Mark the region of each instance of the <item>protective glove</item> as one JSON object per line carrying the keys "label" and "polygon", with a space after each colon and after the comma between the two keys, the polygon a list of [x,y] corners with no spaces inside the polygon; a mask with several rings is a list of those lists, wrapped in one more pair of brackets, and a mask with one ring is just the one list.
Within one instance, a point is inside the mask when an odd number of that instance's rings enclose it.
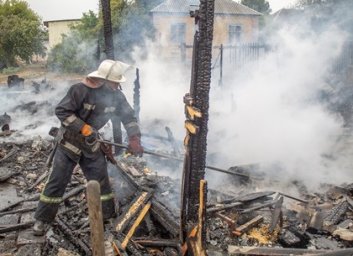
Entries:
{"label": "protective glove", "polygon": [[142,156],[144,151],[143,147],[141,146],[140,137],[139,135],[129,136],[129,142],[127,152],[132,154],[136,156]]}
{"label": "protective glove", "polygon": [[95,145],[97,142],[98,137],[98,133],[95,128],[87,124],[86,124],[82,127],[81,131],[81,133],[85,138],[85,143],[90,146]]}

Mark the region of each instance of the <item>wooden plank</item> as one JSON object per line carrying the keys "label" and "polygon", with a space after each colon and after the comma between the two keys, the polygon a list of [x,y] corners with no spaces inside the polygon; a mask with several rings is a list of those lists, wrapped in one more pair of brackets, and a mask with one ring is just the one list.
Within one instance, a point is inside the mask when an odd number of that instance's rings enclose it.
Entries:
{"label": "wooden plank", "polygon": [[151,206],[151,204],[150,202],[146,204],[142,210],[134,223],[129,231],[121,245],[124,250],[125,250],[128,243],[130,239],[133,235],[135,232],[137,228],[140,224],[149,210]]}
{"label": "wooden plank", "polygon": [[250,229],[251,228],[263,221],[264,217],[260,215],[252,219],[246,223],[236,228],[235,231],[232,232],[233,234],[239,236]]}
{"label": "wooden plank", "polygon": [[92,180],[87,183],[87,197],[89,216],[90,222],[91,236],[92,248],[92,252],[94,256],[105,256],[104,235],[103,221],[102,212],[102,206],[100,198],[100,185],[98,181]]}
{"label": "wooden plank", "polygon": [[116,231],[119,232],[123,232],[126,227],[131,219],[132,219],[144,203],[150,194],[146,192],[142,192],[138,198],[131,206],[128,211],[124,214],[123,214],[121,218],[120,217],[116,226]]}

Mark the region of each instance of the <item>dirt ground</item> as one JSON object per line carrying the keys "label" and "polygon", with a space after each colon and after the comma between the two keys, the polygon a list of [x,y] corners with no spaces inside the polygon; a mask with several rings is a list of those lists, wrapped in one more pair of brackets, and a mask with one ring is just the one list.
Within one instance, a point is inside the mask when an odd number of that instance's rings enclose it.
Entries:
{"label": "dirt ground", "polygon": [[14,68],[10,68],[0,71],[0,85],[7,85],[7,77],[11,75],[17,75],[20,77],[25,79],[25,84],[30,84],[30,81],[34,81],[39,80],[45,78],[51,81],[59,80],[65,78],[65,80],[81,80],[83,77],[83,75],[70,73],[71,74],[65,74],[52,72],[47,69],[45,62],[37,62],[39,63],[27,64],[22,64],[18,67]]}

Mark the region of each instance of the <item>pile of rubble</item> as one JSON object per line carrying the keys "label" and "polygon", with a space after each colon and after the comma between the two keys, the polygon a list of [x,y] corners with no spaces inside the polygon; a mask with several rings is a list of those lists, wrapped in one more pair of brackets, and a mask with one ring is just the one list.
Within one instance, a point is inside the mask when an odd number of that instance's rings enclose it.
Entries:
{"label": "pile of rubble", "polygon": [[[48,141],[37,138],[22,144],[14,143],[0,143],[1,180],[3,192],[0,196],[9,200],[0,207],[0,232],[1,236],[0,245],[0,253],[9,253],[6,255],[56,255],[60,250],[86,256],[91,254],[90,241],[90,231],[86,201],[85,188],[86,181],[79,167],[76,167],[55,221],[44,237],[34,237],[31,228],[34,222],[33,216],[39,196],[49,172],[46,163],[52,145]],[[131,157],[121,157],[118,166],[109,166],[115,190],[120,206],[120,215],[114,222],[105,224],[107,245],[106,252],[112,251],[110,255],[115,255],[114,250],[120,250],[122,255],[126,255],[123,251],[132,255],[140,255],[161,251],[169,252],[169,255],[178,255],[178,243],[177,238],[179,230],[177,219],[177,212],[171,212],[158,197],[163,198],[167,196],[174,197],[175,193],[170,193],[178,188],[172,186],[176,184],[167,177],[160,177],[148,169],[144,161]],[[159,186],[160,182],[164,186]],[[157,246],[158,250],[153,248]]]}
{"label": "pile of rubble", "polygon": [[[303,193],[300,199],[274,190],[246,194],[244,189],[241,195],[235,196],[210,189],[207,206],[207,247],[210,255],[225,254],[236,255],[313,255],[329,252],[338,252],[352,245],[353,237],[353,185],[327,186],[326,193],[318,194]],[[32,235],[33,216],[39,196],[49,172],[46,163],[51,147],[51,142],[38,138],[22,143],[0,143],[0,174],[2,202],[0,208],[0,255],[91,255],[90,230],[86,200],[85,187],[86,182],[79,167],[75,168],[73,175],[54,223],[44,237],[36,237]],[[113,221],[105,223],[106,255],[182,255],[183,248],[179,241],[179,217],[180,182],[165,176],[160,176],[148,167],[145,159],[126,156],[118,156],[118,165],[109,165],[111,179],[119,204],[119,216]]]}

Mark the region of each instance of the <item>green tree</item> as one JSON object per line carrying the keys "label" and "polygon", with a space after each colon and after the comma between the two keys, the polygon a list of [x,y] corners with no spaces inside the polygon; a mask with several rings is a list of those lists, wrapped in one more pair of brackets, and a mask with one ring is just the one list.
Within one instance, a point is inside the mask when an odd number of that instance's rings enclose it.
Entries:
{"label": "green tree", "polygon": [[28,5],[25,1],[17,0],[0,0],[0,62],[4,63],[8,66],[15,66],[17,57],[27,62],[29,62],[34,53],[44,55],[45,50],[44,43],[46,37],[46,33],[38,15],[28,7]]}
{"label": "green tree", "polygon": [[95,68],[97,64],[97,60],[99,59],[99,34],[98,17],[93,11],[85,12],[79,22],[71,26],[71,34],[63,36],[62,42],[54,47],[49,53],[47,62],[49,69],[57,71],[70,72],[84,73]]}
{"label": "green tree", "polygon": [[[72,27],[72,33],[64,38],[63,42],[55,47],[49,54],[48,61],[49,67],[63,71],[86,72],[95,68],[101,58],[105,58],[104,53],[103,22],[101,13],[97,16],[95,13],[91,12],[84,14],[79,23]],[[149,12],[154,7],[164,0],[111,0],[111,16],[114,40],[114,54],[116,59],[120,59],[126,61],[131,61],[131,54],[135,46],[143,47],[145,44],[145,39],[154,37],[154,29]]]}
{"label": "green tree", "polygon": [[265,14],[269,14],[272,10],[270,9],[270,5],[268,1],[264,0],[241,0],[241,4],[242,4],[251,8],[261,13]]}

